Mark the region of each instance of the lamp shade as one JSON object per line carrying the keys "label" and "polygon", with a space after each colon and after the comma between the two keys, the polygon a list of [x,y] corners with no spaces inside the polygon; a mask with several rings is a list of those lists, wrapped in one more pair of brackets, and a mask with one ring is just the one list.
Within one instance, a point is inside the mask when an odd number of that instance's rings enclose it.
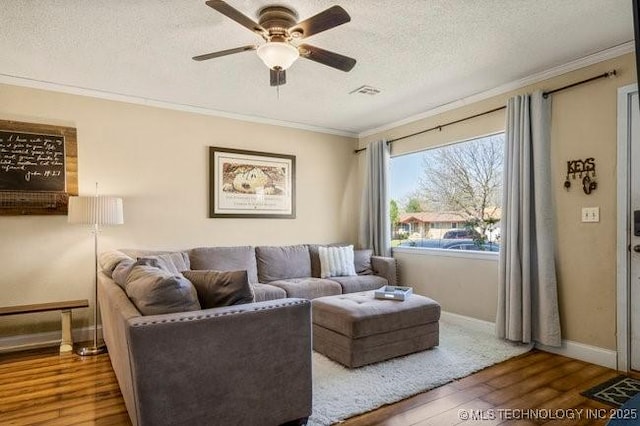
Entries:
{"label": "lamp shade", "polygon": [[68,215],[68,222],[76,224],[101,225],[116,225],[124,223],[123,216],[123,206],[122,199],[118,197],[106,196],[69,196]]}
{"label": "lamp shade", "polygon": [[291,66],[299,56],[298,50],[293,46],[287,43],[281,42],[269,42],[262,45],[257,49],[257,54],[267,67],[271,69],[279,68],[285,70]]}

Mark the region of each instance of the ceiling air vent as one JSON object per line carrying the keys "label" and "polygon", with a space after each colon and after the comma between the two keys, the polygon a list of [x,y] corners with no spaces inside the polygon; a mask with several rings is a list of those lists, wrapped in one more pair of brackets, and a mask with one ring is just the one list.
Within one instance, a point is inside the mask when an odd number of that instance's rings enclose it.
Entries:
{"label": "ceiling air vent", "polygon": [[356,94],[372,95],[370,96],[376,95],[380,93],[380,89],[375,88],[371,86],[365,85],[364,85],[357,88],[350,92],[349,93],[349,94],[353,94],[358,93]]}

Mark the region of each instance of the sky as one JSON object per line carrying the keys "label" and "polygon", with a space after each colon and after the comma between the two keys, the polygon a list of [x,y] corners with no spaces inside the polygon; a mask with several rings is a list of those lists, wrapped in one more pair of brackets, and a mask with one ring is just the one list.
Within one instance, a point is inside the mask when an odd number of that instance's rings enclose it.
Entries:
{"label": "sky", "polygon": [[389,183],[390,199],[398,201],[401,206],[404,203],[409,194],[413,193],[418,185],[422,168],[422,158],[424,153],[420,153],[409,154],[392,158],[390,162],[390,179]]}

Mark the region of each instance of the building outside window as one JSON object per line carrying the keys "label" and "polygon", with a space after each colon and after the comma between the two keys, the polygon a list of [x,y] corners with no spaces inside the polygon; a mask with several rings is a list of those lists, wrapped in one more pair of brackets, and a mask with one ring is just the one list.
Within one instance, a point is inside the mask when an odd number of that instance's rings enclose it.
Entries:
{"label": "building outside window", "polygon": [[391,158],[390,176],[391,212],[391,234],[393,247],[437,248],[450,250],[499,251],[504,145],[504,134],[501,133]]}

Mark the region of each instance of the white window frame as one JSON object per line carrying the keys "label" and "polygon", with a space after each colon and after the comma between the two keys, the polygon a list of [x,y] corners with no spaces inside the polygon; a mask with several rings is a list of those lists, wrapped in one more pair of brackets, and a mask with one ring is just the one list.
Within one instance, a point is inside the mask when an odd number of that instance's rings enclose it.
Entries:
{"label": "white window frame", "polygon": [[480,251],[449,249],[428,248],[414,247],[392,247],[392,253],[403,253],[416,254],[428,256],[436,256],[460,258],[490,260],[494,260],[497,262],[499,258],[499,252]]}
{"label": "white window frame", "polygon": [[[450,249],[427,248],[421,247],[410,247],[392,247],[392,257],[394,253],[401,253],[425,256],[437,256],[454,258],[493,261],[498,262],[500,252],[478,251]],[[507,130],[503,130],[478,136],[471,137],[463,140],[449,142],[418,150],[390,156],[392,159],[396,157],[415,154],[429,150],[436,149],[459,143],[469,142],[474,140],[504,134]]]}

